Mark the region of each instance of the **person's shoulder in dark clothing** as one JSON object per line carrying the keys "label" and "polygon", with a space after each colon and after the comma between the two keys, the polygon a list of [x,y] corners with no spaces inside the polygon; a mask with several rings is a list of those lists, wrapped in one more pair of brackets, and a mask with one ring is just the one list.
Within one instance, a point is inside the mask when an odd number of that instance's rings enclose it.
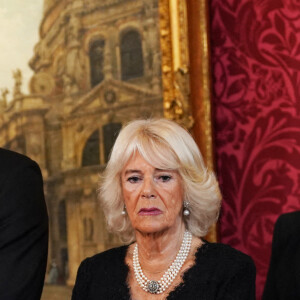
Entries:
{"label": "person's shoulder in dark clothing", "polygon": [[2,169],[8,166],[14,165],[16,163],[26,163],[33,162],[30,158],[24,155],[7,149],[1,148],[0,149],[0,155],[1,161],[0,168]]}
{"label": "person's shoulder in dark clothing", "polygon": [[[34,169],[37,174],[38,172],[38,176],[41,176],[40,169],[37,163],[28,157],[22,154],[15,152],[2,148],[0,148],[0,185],[2,185],[8,181],[6,180],[13,180],[17,173],[21,173],[25,169],[29,167]],[[10,185],[13,182],[9,182]],[[12,178],[9,177],[11,176]]]}
{"label": "person's shoulder in dark clothing", "polygon": [[290,235],[298,234],[299,236],[300,224],[300,211],[295,211],[293,212],[287,213],[280,215],[275,224],[275,227],[274,232],[277,226],[278,227],[280,228],[280,230],[284,231],[287,236],[292,236]]}
{"label": "person's shoulder in dark clothing", "polygon": [[300,299],[300,287],[299,283],[300,273],[300,211],[296,211],[294,212],[282,214],[277,220],[274,227],[272,246],[272,251],[268,273],[262,300],[275,300],[296,299]]}
{"label": "person's shoulder in dark clothing", "polygon": [[19,299],[30,300],[40,300],[46,268],[48,241],[48,221],[47,210],[43,190],[43,181],[40,169],[36,162],[21,154],[0,148],[0,247],[0,300],[15,300]]}
{"label": "person's shoulder in dark clothing", "polygon": [[211,253],[215,255],[215,257],[219,257],[220,259],[224,259],[232,262],[236,261],[237,262],[243,261],[247,262],[251,264],[254,264],[252,258],[248,255],[226,244],[218,243],[213,243],[207,242],[203,245],[205,246],[206,244],[208,248]]}
{"label": "person's shoulder in dark clothing", "polygon": [[117,273],[120,273],[120,268],[124,263],[124,261],[128,247],[129,246],[120,246],[122,247],[118,247],[110,249],[87,258],[82,261],[81,266],[88,267],[90,273],[91,272],[92,273],[97,272],[106,274],[107,276],[111,276],[111,274],[116,273],[113,271],[117,271]]}
{"label": "person's shoulder in dark clothing", "polygon": [[211,264],[216,265],[221,264],[222,268],[226,269],[226,271],[232,270],[233,273],[237,269],[245,267],[249,269],[249,271],[255,273],[256,271],[255,265],[251,257],[240,251],[228,245],[220,243],[212,243],[206,242],[202,247],[197,253],[197,256],[205,255],[205,257]]}
{"label": "person's shoulder in dark clothing", "polygon": [[[256,270],[255,265],[251,257],[238,250],[235,249],[228,245],[219,243],[206,243],[198,250],[196,257],[196,263],[198,266],[199,277],[201,275],[203,281],[214,283],[212,287],[215,294],[210,298],[217,299],[255,299],[255,286]],[[196,277],[195,273],[192,277]]]}
{"label": "person's shoulder in dark clothing", "polygon": [[107,295],[114,295],[112,299],[119,299],[128,293],[127,281],[128,267],[124,262],[128,246],[120,246],[122,247],[113,248],[84,259],[81,263],[78,270],[75,284],[72,295],[73,300],[90,298],[93,299],[99,298],[100,299],[106,299]]}

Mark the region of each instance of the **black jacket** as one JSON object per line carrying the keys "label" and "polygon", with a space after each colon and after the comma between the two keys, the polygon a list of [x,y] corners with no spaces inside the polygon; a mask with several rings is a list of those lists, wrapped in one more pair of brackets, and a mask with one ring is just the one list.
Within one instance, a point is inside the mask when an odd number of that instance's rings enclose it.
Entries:
{"label": "black jacket", "polygon": [[300,211],[284,214],[279,217],[275,225],[273,236],[272,251],[271,260],[264,292],[263,296],[263,300],[296,300],[300,299]]}
{"label": "black jacket", "polygon": [[[226,245],[207,243],[197,250],[195,265],[193,266],[184,273],[183,282],[172,291],[167,298],[169,300],[255,300],[255,267],[252,259],[248,256]],[[72,300],[130,300],[130,293],[126,283],[129,269],[125,262],[125,258],[128,246],[124,246],[112,249],[94,256],[83,261],[80,266],[78,272],[75,286],[73,290]]]}
{"label": "black jacket", "polygon": [[46,206],[44,198],[42,176],[39,167],[35,162],[20,154],[6,150],[0,148],[0,300],[36,300],[40,299],[43,286],[46,267],[48,242],[48,219]]}

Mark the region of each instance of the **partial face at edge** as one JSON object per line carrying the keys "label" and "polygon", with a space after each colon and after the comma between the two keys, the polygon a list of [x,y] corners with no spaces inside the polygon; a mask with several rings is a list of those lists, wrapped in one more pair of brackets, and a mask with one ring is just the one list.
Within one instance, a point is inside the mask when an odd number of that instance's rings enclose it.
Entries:
{"label": "partial face at edge", "polygon": [[177,171],[173,170],[163,170],[155,168],[150,164],[137,152],[135,155],[131,157],[125,166],[121,174],[122,191],[128,215],[134,229],[144,233],[155,233],[170,229],[175,229],[180,227],[183,222],[182,218],[183,194],[183,186],[181,177]]}

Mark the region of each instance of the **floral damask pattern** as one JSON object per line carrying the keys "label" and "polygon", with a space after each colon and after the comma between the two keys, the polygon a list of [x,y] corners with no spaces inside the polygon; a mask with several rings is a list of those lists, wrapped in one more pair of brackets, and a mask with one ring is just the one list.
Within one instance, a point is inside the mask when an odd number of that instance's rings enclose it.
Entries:
{"label": "floral damask pattern", "polygon": [[300,38],[300,0],[211,0],[211,28],[214,95],[215,135],[217,162],[217,171],[224,198],[220,222],[220,231],[221,241],[229,244],[251,255],[257,266],[257,300],[261,298],[268,267],[274,223],[279,215],[286,212],[300,209]]}

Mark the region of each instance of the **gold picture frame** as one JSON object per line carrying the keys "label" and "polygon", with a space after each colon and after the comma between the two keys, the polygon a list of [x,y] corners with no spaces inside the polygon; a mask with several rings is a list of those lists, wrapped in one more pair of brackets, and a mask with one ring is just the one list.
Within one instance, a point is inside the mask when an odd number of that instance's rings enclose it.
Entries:
{"label": "gold picture frame", "polygon": [[[211,85],[210,60],[208,5],[208,0],[159,0],[160,27],[160,36],[162,59],[162,75],[164,116],[177,122],[192,131],[195,139],[203,155],[206,165],[210,170],[214,170],[213,132],[212,128]],[[206,238],[210,241],[217,242],[217,225],[215,224],[211,229]]]}

